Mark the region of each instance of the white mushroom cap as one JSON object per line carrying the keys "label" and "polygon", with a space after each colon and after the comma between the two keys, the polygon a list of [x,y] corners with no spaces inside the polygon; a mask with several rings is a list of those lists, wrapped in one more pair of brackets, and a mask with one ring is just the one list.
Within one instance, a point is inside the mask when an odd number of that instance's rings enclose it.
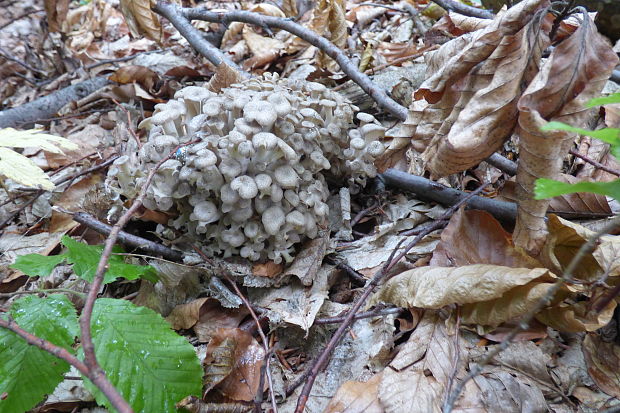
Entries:
{"label": "white mushroom cap", "polygon": [[230,187],[234,190],[238,192],[240,197],[244,199],[252,199],[258,195],[258,189],[256,183],[252,177],[246,175],[242,175],[237,177],[231,182]]}
{"label": "white mushroom cap", "polygon": [[366,141],[369,142],[373,140],[377,140],[383,138],[386,128],[380,125],[374,123],[370,123],[365,125],[360,128],[360,131]]}
{"label": "white mushroom cap", "polygon": [[211,223],[217,221],[221,215],[218,209],[214,203],[210,201],[203,201],[195,206],[192,213],[192,219],[199,221],[205,224]]}
{"label": "white mushroom cap", "polygon": [[259,224],[253,221],[250,221],[245,224],[244,228],[244,232],[245,236],[251,239],[255,238],[259,233],[260,229],[260,228]]}
{"label": "white mushroom cap", "polygon": [[266,232],[270,235],[276,235],[282,226],[285,222],[285,214],[281,207],[277,205],[274,205],[263,212],[262,216],[262,220],[263,226]]}
{"label": "white mushroom cap", "polygon": [[224,204],[233,204],[238,201],[240,197],[239,196],[238,192],[233,189],[232,189],[230,184],[224,184],[220,189],[220,198]]}
{"label": "white mushroom cap", "polygon": [[363,124],[368,123],[372,123],[376,122],[376,121],[375,117],[369,114],[363,112],[359,112],[358,114],[357,112],[356,118],[362,122]]}
{"label": "white mushroom cap", "polygon": [[373,157],[377,157],[381,155],[385,150],[385,147],[383,143],[379,141],[373,141],[368,144],[368,145],[366,149],[367,153],[371,156]]}
{"label": "white mushroom cap", "polygon": [[286,223],[291,225],[295,227],[304,227],[305,225],[305,221],[304,214],[299,211],[295,210],[292,210],[286,217]]}
{"label": "white mushroom cap", "polygon": [[257,187],[259,191],[263,191],[267,189],[271,186],[272,180],[271,176],[267,174],[263,173],[262,173],[255,176],[254,179],[256,183]]}
{"label": "white mushroom cap", "polygon": [[240,163],[236,160],[232,158],[226,158],[222,160],[219,166],[220,172],[229,180],[233,179],[242,173],[242,167]]}
{"label": "white mushroom cap", "polygon": [[283,116],[291,112],[292,108],[290,103],[286,97],[283,93],[277,93],[277,92],[269,95],[267,99],[269,103],[271,103],[279,116]]}
{"label": "white mushroom cap", "polygon": [[265,101],[253,100],[246,104],[243,110],[244,119],[249,122],[255,121],[265,129],[271,129],[277,118],[278,114],[271,103]]}
{"label": "white mushroom cap", "polygon": [[274,175],[276,182],[283,188],[289,189],[296,188],[298,184],[300,179],[298,175],[293,168],[293,167],[287,164],[279,167],[275,170]]}
{"label": "white mushroom cap", "polygon": [[275,148],[277,144],[279,138],[272,133],[266,132],[261,132],[255,134],[252,139],[253,144],[255,149],[265,149],[270,150]]}
{"label": "white mushroom cap", "polygon": [[350,142],[350,147],[353,149],[357,150],[361,150],[365,148],[366,144],[366,143],[363,139],[359,138],[352,138]]}

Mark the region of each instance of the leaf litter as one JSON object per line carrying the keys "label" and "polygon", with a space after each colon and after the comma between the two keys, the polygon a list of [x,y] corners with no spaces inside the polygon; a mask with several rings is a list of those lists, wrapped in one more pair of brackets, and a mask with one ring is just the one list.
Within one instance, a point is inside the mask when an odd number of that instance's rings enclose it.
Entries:
{"label": "leaf litter", "polygon": [[[426,64],[427,77],[416,85],[407,119],[399,124],[384,118],[386,126],[396,126],[383,164],[404,166],[410,172],[425,170],[461,191],[483,183],[482,175],[470,170],[495,151],[519,158],[517,178],[498,172],[493,179],[494,189],[519,203],[519,213],[515,227],[496,221],[488,212],[460,209],[444,229],[426,236],[402,261],[369,302],[403,307],[404,313],[358,320],[335,351],[328,365],[319,375],[307,405],[308,411],[441,411],[451,390],[466,377],[468,370],[501,342],[509,329],[542,298],[594,232],[582,224],[546,214],[549,204],[554,211],[606,215],[619,212],[613,201],[594,194],[564,195],[545,202],[532,200],[533,180],[563,174],[569,183],[576,177],[602,182],[618,178],[568,153],[569,148],[616,171],[619,165],[603,142],[565,132],[541,133],[539,129],[546,121],[559,120],[577,126],[602,124],[618,128],[617,105],[607,105],[599,112],[585,109],[586,101],[617,85],[606,82],[618,59],[605,38],[601,38],[587,13],[562,23],[555,39],[548,38],[553,21],[544,0],[526,0],[488,20],[448,13],[435,23],[425,15],[407,14],[405,4],[423,13],[430,2],[411,0],[379,7],[340,0],[322,0],[311,9],[298,8],[296,2],[284,1],[281,9],[268,3],[244,5],[244,9],[273,16],[300,16],[301,23],[351,53],[364,54],[368,69],[383,67],[384,72]],[[31,14],[11,22],[0,16],[0,40],[13,59],[0,60],[4,81],[0,93],[6,108],[20,105],[91,76],[111,75],[116,82],[41,121],[53,136],[65,136],[80,146],[81,151],[40,155],[28,148],[11,152],[33,161],[49,175],[57,171],[70,175],[97,164],[139,137],[131,135],[136,123],[185,84],[211,80],[210,89],[217,91],[239,80],[235,71],[224,65],[218,68],[194,53],[183,37],[151,10],[149,1],[121,2],[120,6],[98,0],[84,4],[26,1],[18,6]],[[572,411],[618,405],[620,379],[614,369],[618,360],[617,328],[613,331],[617,299],[605,300],[620,281],[618,235],[608,235],[588,254],[572,277],[578,282],[566,285],[505,350],[482,369],[482,373],[466,383],[452,411]],[[274,392],[284,398],[290,385],[318,356],[339,323],[314,323],[342,316],[368,280],[389,261],[395,248],[413,237],[408,233],[437,217],[441,208],[409,194],[381,192],[380,207],[360,214],[377,201],[368,192],[352,196],[352,215],[362,214],[352,228],[353,240],[321,238],[303,247],[293,268],[264,267],[260,269],[238,262],[234,278],[244,286],[270,340]],[[228,287],[213,280],[216,272],[147,258],[160,273],[160,282],[112,282],[107,296],[135,295],[134,304],[153,308],[202,350],[206,376],[204,402],[250,402],[259,390],[264,350],[255,333],[256,325]],[[19,211],[0,236],[3,276],[0,285],[3,294],[46,287],[42,280],[29,279],[10,267],[16,257],[36,251],[57,260],[60,237],[67,232],[98,245],[104,238],[49,209],[29,207],[18,170],[0,169],[11,197],[3,190],[0,221]],[[222,48],[253,75],[268,71],[296,73],[335,88],[344,81],[338,65],[322,52],[286,32],[233,22],[224,34]],[[107,206],[95,175],[59,185],[44,203],[69,209],[81,208],[103,217]],[[1,144],[15,148],[31,146],[54,152],[42,134],[31,134],[32,145]],[[296,388],[278,408],[293,411],[300,388]],[[217,32],[217,24],[196,24],[206,36]],[[345,262],[360,278],[349,278],[337,262]],[[48,19],[51,36],[42,36],[41,20]],[[320,265],[326,253],[338,258],[331,263]],[[431,29],[420,34],[417,18]],[[209,8],[229,7],[220,3],[203,2]],[[15,299],[2,296],[4,309]],[[12,4],[9,15],[23,14]],[[27,48],[46,51],[40,54],[27,53]],[[146,238],[150,230],[133,229]],[[70,58],[59,62],[59,52]]]}

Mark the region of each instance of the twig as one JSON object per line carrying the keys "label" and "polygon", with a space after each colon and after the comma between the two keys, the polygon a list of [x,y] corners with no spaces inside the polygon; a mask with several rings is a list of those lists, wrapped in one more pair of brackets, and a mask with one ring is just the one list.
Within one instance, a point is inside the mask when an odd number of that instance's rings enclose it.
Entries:
{"label": "twig", "polygon": [[[99,365],[96,358],[94,344],[92,340],[91,327],[91,321],[92,313],[97,296],[103,282],[104,276],[108,268],[108,262],[120,231],[125,224],[130,220],[133,215],[141,206],[143,201],[146,196],[147,190],[155,174],[162,164],[173,156],[178,148],[177,147],[155,165],[149,173],[139,195],[134,201],[132,205],[120,218],[112,228],[106,240],[97,268],[94,278],[91,284],[79,322],[81,330],[81,342],[84,354],[84,358],[85,364],[91,368],[93,376],[98,379],[109,383],[102,368]],[[124,413],[128,413],[133,411],[121,395],[115,389],[116,395],[109,399],[116,409]]]}
{"label": "twig", "polygon": [[54,356],[67,362],[85,376],[89,378],[120,412],[132,413],[132,409],[127,405],[126,410],[122,404],[115,404],[114,401],[117,397],[122,397],[107,379],[103,376],[95,375],[86,363],[83,362],[63,348],[55,345],[48,341],[38,337],[24,330],[16,324],[12,318],[4,319],[0,317],[0,326],[13,332],[25,340],[28,344],[39,348],[49,353]]}
{"label": "twig", "polygon": [[180,12],[180,8],[175,4],[167,3],[159,0],[152,9],[157,13],[167,18],[179,32],[189,43],[195,49],[217,67],[223,63],[238,71],[243,76],[247,78],[249,74],[240,69],[233,60],[220,50],[204,39],[202,33],[192,25],[184,15]]}
{"label": "twig", "polygon": [[[376,273],[366,286],[362,294],[353,305],[343,322],[334,334],[320,355],[314,362],[311,368],[307,370],[302,376],[302,380],[298,380],[296,383],[303,382],[304,376],[308,376],[300,395],[295,412],[298,413],[303,413],[312,388],[315,380],[319,373],[325,366],[329,360],[332,353],[340,341],[347,329],[353,324],[355,315],[376,287],[396,264],[418,243],[428,234],[446,225],[446,221],[443,219],[437,221],[435,226],[429,227],[428,229],[417,236],[394,258],[390,258],[386,263],[381,270]],[[442,218],[451,216],[461,205],[466,203],[473,197],[485,188],[489,184],[484,184],[446,211],[442,216]],[[398,250],[401,243],[399,243],[392,252],[392,257]]]}
{"label": "twig", "polygon": [[236,21],[257,25],[263,27],[274,27],[285,30],[295,35],[317,47],[338,63],[341,69],[385,110],[403,121],[406,118],[408,110],[396,102],[380,87],[372,82],[369,77],[359,71],[345,53],[327,39],[289,19],[276,17],[245,11],[212,12],[203,8],[181,8],[175,5],[170,5],[158,0],[156,11],[164,6],[188,18],[224,24]]}
{"label": "twig", "polygon": [[35,194],[34,194],[32,198],[26,202],[15,211],[7,217],[4,221],[0,222],[0,230],[1,230],[7,225],[20,213],[26,208],[35,202],[38,197],[42,194],[43,194],[44,190],[37,190],[39,191]]}
{"label": "twig", "polygon": [[136,53],[135,54],[119,58],[101,60],[91,64],[85,66],[84,69],[86,70],[90,70],[99,66],[107,64],[123,62],[135,59],[141,55],[147,55],[157,53],[165,52],[165,49],[155,49],[157,50],[144,51]]}
{"label": "twig", "polygon": [[[380,308],[380,307],[370,311],[362,312],[355,314],[354,320],[364,319],[365,318],[382,317],[386,315],[402,313],[403,309],[398,307],[386,308]],[[346,316],[337,317],[319,318],[314,320],[314,325],[331,324],[340,323],[345,321]]]}
{"label": "twig", "polygon": [[495,16],[491,11],[480,9],[470,6],[468,6],[455,0],[433,0],[433,2],[446,10],[452,11],[466,16],[475,17],[485,19],[493,19]]}
{"label": "twig", "polygon": [[489,351],[481,361],[473,366],[467,376],[457,384],[455,388],[447,399],[443,407],[443,413],[450,413],[455,403],[467,382],[481,373],[483,368],[496,356],[508,347],[517,334],[526,329],[533,318],[538,313],[549,304],[555,295],[567,281],[573,279],[573,274],[585,256],[594,248],[596,243],[601,236],[610,232],[620,225],[620,216],[617,216],[600,230],[592,236],[582,245],[573,258],[560,278],[549,288],[545,294],[528,313],[523,316],[518,324],[514,327],[500,344]]}
{"label": "twig", "polygon": [[[269,347],[269,343],[263,331],[258,317],[251,304],[235,283],[231,278],[228,270],[222,267],[221,276],[229,283],[248,310],[257,327],[257,331],[261,338],[261,339],[265,353],[265,372],[267,377],[271,403],[274,413],[278,412],[271,374],[270,367],[270,359],[272,354]],[[263,389],[260,385],[255,400],[255,410],[260,413],[261,409]],[[212,261],[198,248],[194,246],[194,250],[207,262]]]}
{"label": "twig", "polygon": [[608,167],[590,158],[585,155],[581,154],[576,150],[574,149],[570,149],[570,154],[579,158],[592,165],[597,168],[614,175],[619,176],[620,176],[620,171]]}
{"label": "twig", "polygon": [[[163,245],[123,231],[119,231],[118,236],[118,241],[125,245],[140,249],[153,255],[160,256],[170,261],[183,262],[183,252],[169,248]],[[73,220],[80,223],[97,232],[106,236],[110,234],[113,227],[98,220],[90,214],[83,212],[74,212],[55,206],[53,209],[71,216]]]}
{"label": "twig", "polygon": [[5,28],[19,20],[32,14],[45,12],[45,10],[43,10],[35,9],[24,13],[19,15],[15,17],[11,17],[8,22],[7,22],[0,26],[0,30],[4,29]]}
{"label": "twig", "polygon": [[516,175],[517,171],[517,164],[514,162],[502,156],[497,153],[495,153],[486,159],[486,162],[504,172],[512,176]]}

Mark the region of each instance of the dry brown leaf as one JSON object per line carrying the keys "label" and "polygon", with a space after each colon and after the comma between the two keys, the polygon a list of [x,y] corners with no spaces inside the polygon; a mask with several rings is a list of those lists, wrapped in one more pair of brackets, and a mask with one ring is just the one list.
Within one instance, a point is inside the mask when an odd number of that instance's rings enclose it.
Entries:
{"label": "dry brown leaf", "polygon": [[143,35],[152,40],[161,43],[163,39],[163,30],[157,14],[152,11],[151,6],[155,4],[153,0],[120,0],[121,11],[130,30],[132,35],[136,37]]}
{"label": "dry brown leaf", "polygon": [[[304,26],[322,36],[327,28],[331,2],[333,0],[320,0],[315,5],[312,11],[312,14],[310,19]],[[293,54],[308,47],[308,43],[297,36],[291,38],[287,41],[286,50],[286,54]]]}
{"label": "dry brown leaf", "polygon": [[204,362],[205,368],[205,393],[216,387],[220,393],[233,400],[242,401],[252,401],[258,391],[260,380],[260,372],[264,357],[264,350],[252,336],[249,332],[235,328],[223,328],[218,330],[207,347],[207,355]]}
{"label": "dry brown leaf", "polygon": [[620,371],[617,366],[620,366],[620,347],[617,343],[603,341],[600,336],[590,333],[585,338],[583,342],[582,347],[589,375],[594,381],[598,387],[611,397],[620,398]]}
{"label": "dry brown leaf", "polygon": [[349,10],[346,14],[346,20],[352,22],[356,23],[358,28],[362,29],[371,21],[381,16],[386,13],[387,9],[382,7],[378,7],[369,5],[356,5]]}
{"label": "dry brown leaf", "polygon": [[[594,232],[578,224],[563,219],[552,214],[549,214],[547,223],[549,234],[541,252],[539,258],[545,265],[558,275],[563,274],[564,270],[572,260],[577,252],[588,239],[594,236]],[[576,279],[588,282],[597,280],[603,273],[602,269],[592,254],[586,254],[581,260],[579,265],[572,277]]]}
{"label": "dry brown leaf", "polygon": [[[345,50],[348,36],[348,28],[346,18],[345,20],[344,4],[343,0],[328,0],[329,5],[328,22],[328,34],[325,35],[329,40],[341,50]],[[317,65],[333,73],[340,71],[339,65],[322,51],[320,51],[317,60]]]}
{"label": "dry brown leaf", "polygon": [[[90,193],[93,188],[98,186],[103,182],[103,178],[101,174],[95,173],[86,176],[77,182],[73,184],[63,192],[59,200],[55,202],[55,206],[61,207],[67,210],[74,211],[80,211],[84,209],[83,205],[86,199],[86,195]],[[54,210],[52,213],[49,232],[65,232],[77,226],[77,222],[73,221],[71,216]]]}
{"label": "dry brown leaf", "polygon": [[297,7],[297,1],[295,0],[283,0],[282,3],[282,10],[285,16],[287,17],[291,17],[295,18],[297,17],[299,13]]}
{"label": "dry brown leaf", "polygon": [[272,261],[266,261],[268,262],[254,264],[252,268],[252,275],[262,277],[273,278],[281,274],[283,270],[284,266],[281,264],[277,264]]}
{"label": "dry brown leaf", "polygon": [[[510,320],[518,319],[530,311],[545,295],[553,285],[552,283],[531,282],[523,286],[518,286],[509,290],[499,298],[477,303],[464,305],[461,309],[461,321],[466,324],[496,327]],[[566,292],[563,292],[554,299],[558,301],[566,297]]]}
{"label": "dry brown leaf", "polygon": [[576,126],[582,126],[590,112],[585,106],[586,102],[599,94],[618,61],[617,57],[607,40],[598,33],[596,27],[586,13],[580,27],[571,36],[556,47],[543,67],[520,98],[518,103],[519,117],[517,132],[520,138],[520,152],[519,165],[516,179],[519,204],[514,236],[515,244],[523,248],[534,256],[539,253],[547,233],[545,222],[545,215],[550,200],[533,200],[534,185],[537,178],[555,178],[561,170],[563,159],[573,142],[575,135],[566,131],[541,132],[540,128],[548,121],[561,121]]}
{"label": "dry brown leaf", "polygon": [[244,308],[235,309],[225,308],[214,298],[199,298],[188,303],[177,306],[172,311],[166,318],[175,330],[188,329],[193,328],[200,342],[209,342],[219,328],[236,328],[249,312]]}
{"label": "dry brown leaf", "polygon": [[286,272],[287,275],[293,275],[299,278],[304,286],[311,286],[320,267],[325,254],[326,249],[329,244],[329,233],[324,234],[326,235],[308,241],[302,245],[302,249],[297,255],[291,265]]}
{"label": "dry brown leaf", "polygon": [[[606,197],[603,195],[591,193],[575,193],[555,197],[550,200],[549,206],[555,213],[562,212],[592,213],[599,214],[607,214],[611,216],[612,212]],[[584,179],[580,179],[570,175],[563,174],[557,179],[560,181],[570,183],[574,183],[584,181]]]}
{"label": "dry brown leaf", "polygon": [[434,73],[422,85],[415,94],[416,99],[424,98],[427,102],[414,102],[410,109],[409,117],[404,123],[411,133],[413,148],[422,152],[422,158],[433,175],[442,176],[462,171],[476,165],[499,148],[514,129],[518,98],[536,71],[538,60],[548,43],[548,38],[544,33],[550,22],[546,20],[542,8],[549,4],[547,0],[528,0],[520,3],[495,19],[491,25],[479,31],[461,36],[447,43],[429,56],[427,73]]}
{"label": "dry brown leaf", "polygon": [[47,20],[49,27],[49,32],[57,32],[61,31],[62,24],[66,17],[68,12],[69,4],[69,0],[44,0],[44,6],[47,16]]}
{"label": "dry brown leaf", "polygon": [[456,36],[460,35],[465,32],[471,32],[482,29],[486,27],[492,23],[492,20],[479,18],[475,17],[466,16],[462,14],[454,12],[449,12],[449,14],[445,16],[440,19],[448,18],[450,19],[455,28],[459,29],[463,33],[453,32],[450,33]]}
{"label": "dry brown leaf", "polygon": [[348,381],[342,384],[325,409],[323,413],[383,413],[384,409],[379,402],[378,397],[378,388],[383,375],[379,373],[370,378],[367,382],[352,381]]}
{"label": "dry brown leaf", "polygon": [[600,238],[600,243],[592,254],[595,259],[606,274],[610,277],[620,276],[620,236],[605,236]]}
{"label": "dry brown leaf", "polygon": [[[454,374],[456,379],[462,378],[466,374],[464,366],[466,358],[462,347],[456,348],[454,335],[448,333],[444,321],[433,312],[426,312],[420,323],[411,335],[408,341],[404,344],[395,358],[383,372],[381,383],[379,387],[379,400],[387,412],[413,412],[438,413],[442,411],[441,406],[448,383]],[[472,380],[467,382],[461,396],[455,403],[453,412],[484,412],[478,387]],[[455,359],[458,366],[454,367]]]}
{"label": "dry brown leaf", "polygon": [[570,305],[562,304],[544,310],[536,315],[536,319],[558,331],[575,333],[588,331],[589,332],[596,331],[609,323],[613,316],[616,306],[616,302],[612,300],[601,312],[597,313],[589,310],[588,302],[578,302]]}
{"label": "dry brown leaf", "polygon": [[253,55],[252,57],[244,61],[243,65],[244,69],[249,70],[255,68],[264,66],[269,64],[279,56],[281,52],[285,47],[284,43],[278,39],[262,36],[258,34],[248,26],[243,28],[243,38]]}
{"label": "dry brown leaf", "polygon": [[425,267],[409,270],[397,275],[386,282],[378,292],[372,297],[370,306],[381,302],[391,303],[401,307],[417,307],[431,309],[437,309],[450,304],[462,304],[478,303],[499,298],[515,287],[524,285],[535,280],[542,281],[552,280],[549,270],[542,268],[527,269],[523,268],[511,268],[494,265],[479,264],[453,268],[439,267]]}
{"label": "dry brown leaf", "polygon": [[144,66],[134,65],[128,65],[119,69],[110,76],[110,80],[122,84],[137,83],[150,93],[155,93],[155,87],[161,80],[158,73]]}
{"label": "dry brown leaf", "polygon": [[515,268],[538,268],[543,267],[538,261],[530,257],[521,250],[513,246],[511,236],[492,215],[485,211],[473,210],[466,210],[462,208],[452,216],[448,225],[442,232],[441,241],[437,246],[430,264],[432,266],[457,266],[475,264],[487,264],[502,265]]}
{"label": "dry brown leaf", "polygon": [[222,62],[217,68],[214,74],[206,86],[210,90],[214,92],[219,93],[223,88],[227,88],[236,83],[240,82],[242,78],[238,71],[232,68],[225,63]]}

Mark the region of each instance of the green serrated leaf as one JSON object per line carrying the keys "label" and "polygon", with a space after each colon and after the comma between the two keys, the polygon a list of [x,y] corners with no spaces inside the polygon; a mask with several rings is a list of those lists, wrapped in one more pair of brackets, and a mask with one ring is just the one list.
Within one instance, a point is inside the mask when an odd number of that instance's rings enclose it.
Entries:
{"label": "green serrated leaf", "polygon": [[535,189],[535,199],[543,199],[571,193],[586,192],[599,194],[612,197],[620,202],[620,180],[616,180],[611,182],[581,182],[573,184],[570,184],[549,179],[542,178],[536,180]]}
{"label": "green serrated leaf", "polygon": [[616,93],[611,95],[603,97],[594,98],[589,101],[586,105],[588,108],[610,104],[620,103],[620,93]]}
{"label": "green serrated leaf", "polygon": [[[63,379],[63,375],[69,370],[69,364],[38,348],[30,345],[11,331],[0,328],[0,395],[0,413],[11,413],[28,411],[43,399],[45,395],[51,393]],[[52,295],[46,298],[28,296],[15,301],[9,314],[19,326],[37,336],[64,348],[73,354],[72,346],[79,331],[76,312],[72,304],[64,295]]]}
{"label": "green serrated leaf", "polygon": [[55,267],[67,258],[63,255],[45,256],[38,254],[28,254],[17,257],[16,262],[8,267],[19,270],[29,276],[49,276]]}
{"label": "green serrated leaf", "polygon": [[[202,368],[192,345],[184,338],[175,333],[160,315],[145,307],[139,307],[125,300],[101,298],[95,302],[92,321],[92,332],[98,360],[110,380],[136,412],[176,412],[175,403],[189,395],[201,395],[201,386]],[[109,401],[85,378],[85,385],[95,395],[97,402],[111,408]]]}
{"label": "green serrated leaf", "polygon": [[[78,242],[67,236],[63,236],[62,240],[62,244],[66,246],[68,250],[66,256],[68,262],[74,265],[74,270],[77,275],[89,282],[93,280],[103,249],[102,245],[93,246]],[[122,256],[112,254],[108,262],[109,267],[104,277],[104,284],[110,283],[114,281],[118,278],[123,278],[129,280],[133,280],[141,277],[156,282],[157,278],[155,269],[150,266],[145,266],[126,264]],[[113,253],[122,253],[125,251],[119,246],[114,246]]]}

